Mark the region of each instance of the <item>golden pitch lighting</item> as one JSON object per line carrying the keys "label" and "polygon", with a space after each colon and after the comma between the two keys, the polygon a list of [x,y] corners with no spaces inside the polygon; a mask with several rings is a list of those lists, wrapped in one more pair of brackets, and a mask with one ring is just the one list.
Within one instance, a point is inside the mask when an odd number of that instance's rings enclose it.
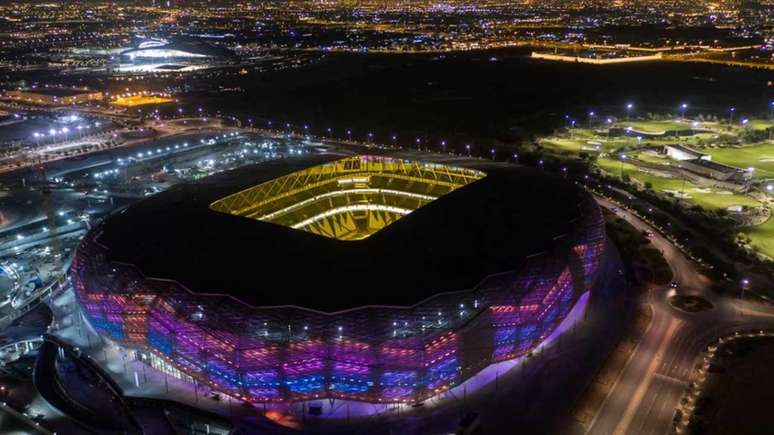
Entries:
{"label": "golden pitch lighting", "polygon": [[417,162],[377,156],[354,156],[305,169],[262,183],[213,202],[210,206],[212,210],[281,225],[335,239],[351,241],[365,239],[410,213],[455,190],[484,177],[484,172],[464,168],[432,163]]}
{"label": "golden pitch lighting", "polygon": [[111,104],[115,106],[126,107],[134,107],[153,104],[164,104],[174,102],[174,99],[169,97],[152,95],[130,95],[128,96],[121,96],[114,99]]}

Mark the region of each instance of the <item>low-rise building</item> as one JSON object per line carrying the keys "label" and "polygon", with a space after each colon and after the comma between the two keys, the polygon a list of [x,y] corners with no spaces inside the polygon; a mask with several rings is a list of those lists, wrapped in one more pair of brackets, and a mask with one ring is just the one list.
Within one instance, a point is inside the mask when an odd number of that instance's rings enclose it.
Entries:
{"label": "low-rise building", "polygon": [[686,146],[677,144],[678,145],[666,145],[664,148],[664,153],[670,158],[674,160],[681,161],[691,160],[698,159],[710,161],[712,156],[700,152]]}
{"label": "low-rise building", "polygon": [[85,88],[57,87],[40,87],[6,91],[5,97],[12,100],[29,104],[53,106],[81,104],[94,101],[101,101],[103,98],[103,93]]}
{"label": "low-rise building", "polygon": [[690,160],[684,160],[680,161],[679,167],[688,171],[720,181],[737,182],[748,182],[752,177],[751,171],[738,168],[714,162],[708,159],[698,158]]}

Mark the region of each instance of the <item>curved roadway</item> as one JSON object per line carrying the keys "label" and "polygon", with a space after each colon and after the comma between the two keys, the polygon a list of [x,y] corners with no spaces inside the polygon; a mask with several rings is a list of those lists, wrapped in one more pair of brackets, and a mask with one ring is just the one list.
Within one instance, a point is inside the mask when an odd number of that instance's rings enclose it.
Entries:
{"label": "curved roadway", "polygon": [[648,224],[617,204],[598,196],[597,201],[603,207],[611,210],[639,230],[649,230],[654,234],[651,240],[654,247],[662,251],[674,274],[674,281],[678,283],[678,293],[699,295],[711,301],[716,307],[706,312],[690,314],[674,309],[667,300],[672,290],[664,286],[654,286],[643,296],[642,303],[652,305],[654,316],[649,327],[594,418],[587,434],[600,435],[617,434],[666,434],[672,432],[672,419],[682,396],[691,380],[694,365],[709,343],[739,330],[774,328],[774,309],[764,305],[716,296],[709,291],[711,282],[680,250]]}

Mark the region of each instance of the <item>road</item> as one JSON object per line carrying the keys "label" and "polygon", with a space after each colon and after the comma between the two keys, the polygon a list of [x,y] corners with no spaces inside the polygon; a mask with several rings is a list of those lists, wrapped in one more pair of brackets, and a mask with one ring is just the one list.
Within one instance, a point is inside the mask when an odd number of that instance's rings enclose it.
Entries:
{"label": "road", "polygon": [[654,247],[662,251],[673,271],[675,280],[678,284],[678,293],[702,296],[714,304],[715,308],[706,312],[690,314],[675,309],[667,302],[672,290],[664,286],[652,287],[642,298],[641,303],[650,305],[653,310],[653,319],[643,338],[635,349],[627,365],[613,385],[587,432],[588,435],[629,434],[668,434],[671,430],[673,417],[682,396],[691,380],[692,370],[707,345],[718,338],[742,330],[756,328],[774,328],[774,310],[768,306],[716,296],[709,291],[711,281],[674,245],[648,224],[620,206],[602,197],[596,197],[602,207],[612,210],[639,230],[648,230],[655,233],[651,240]]}

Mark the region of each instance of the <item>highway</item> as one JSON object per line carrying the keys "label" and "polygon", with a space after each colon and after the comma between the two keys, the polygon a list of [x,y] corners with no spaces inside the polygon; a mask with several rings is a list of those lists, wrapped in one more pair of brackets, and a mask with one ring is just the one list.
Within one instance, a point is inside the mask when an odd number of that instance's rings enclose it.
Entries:
{"label": "highway", "polygon": [[654,247],[662,251],[673,271],[678,286],[677,293],[702,296],[716,305],[712,310],[691,314],[673,308],[667,300],[673,290],[663,286],[655,286],[642,296],[640,303],[650,305],[653,310],[652,322],[632,354],[628,363],[615,382],[593,420],[587,435],[626,434],[666,434],[672,432],[672,420],[681,398],[692,378],[693,368],[709,343],[740,330],[774,328],[774,309],[763,305],[717,296],[709,291],[711,282],[680,250],[648,224],[620,206],[602,197],[596,197],[602,207],[612,210],[639,230],[648,230],[655,233],[651,240]]}

